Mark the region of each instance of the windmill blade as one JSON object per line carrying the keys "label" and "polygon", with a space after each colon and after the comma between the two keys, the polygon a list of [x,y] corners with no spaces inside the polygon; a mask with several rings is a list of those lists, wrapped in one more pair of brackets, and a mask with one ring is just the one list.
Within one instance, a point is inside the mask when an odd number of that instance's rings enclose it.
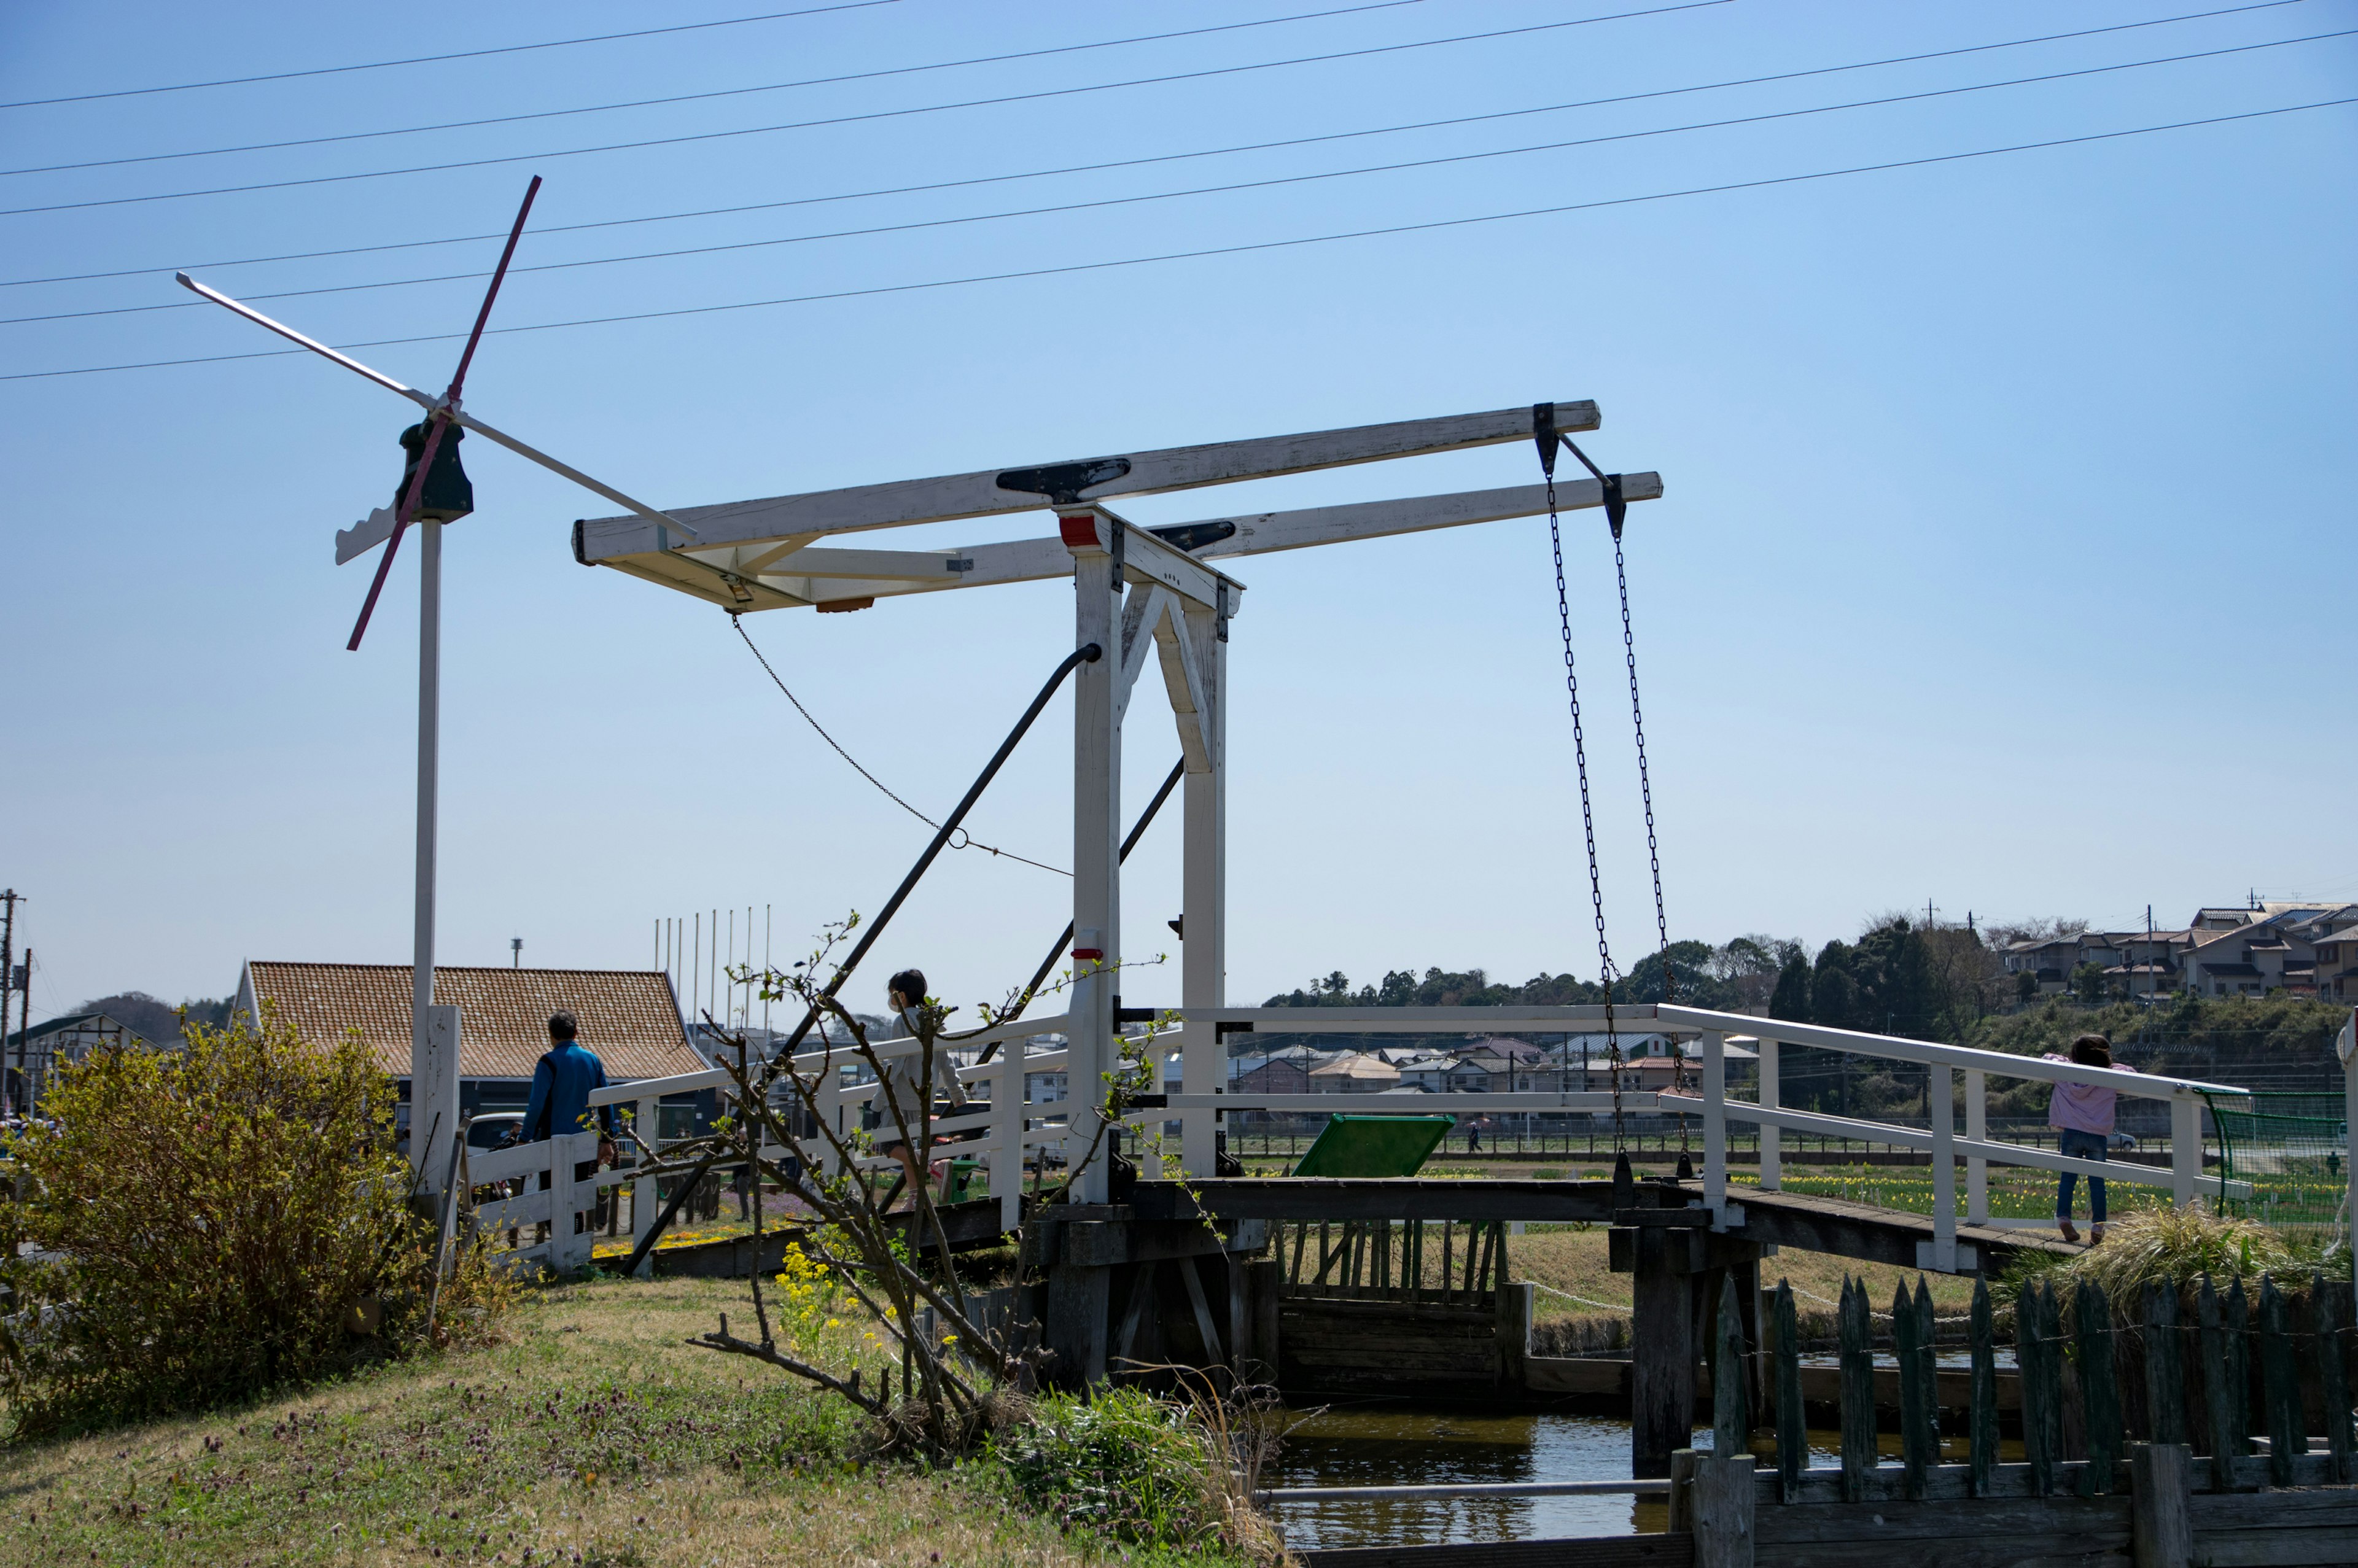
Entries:
{"label": "windmill blade", "polygon": [[437,406],[431,395],[414,389],[190,277],[186,272],[176,272],[176,280],[187,288],[210,300],[421,406],[430,411]]}
{"label": "windmill blade", "polygon": [[[702,537],[695,528],[595,479],[460,410],[456,420],[461,426],[650,521],[660,523],[691,543]],[[412,388],[183,274],[175,274],[178,282],[197,294],[416,403],[431,413],[438,405],[429,394]],[[391,509],[381,509],[372,518],[337,535],[337,564],[343,564],[382,543],[395,532]]]}

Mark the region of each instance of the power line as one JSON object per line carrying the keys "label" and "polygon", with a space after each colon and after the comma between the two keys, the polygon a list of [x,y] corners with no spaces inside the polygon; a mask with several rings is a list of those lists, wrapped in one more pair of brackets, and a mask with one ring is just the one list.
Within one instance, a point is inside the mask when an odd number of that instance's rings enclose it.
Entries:
{"label": "power line", "polygon": [[[765,239],[708,244],[649,253],[543,264],[510,269],[516,273],[566,270],[910,232],[1314,182],[1365,175],[1406,171],[1705,130],[1734,127],[2204,59],[2358,34],[2356,27],[2300,38],[1864,100],[1540,144],[1167,191],[1105,198],[1015,210]],[[255,302],[471,280],[488,275],[470,272],[255,294],[246,298]],[[170,302],[0,319],[0,326],[195,308],[201,301]]]}
{"label": "power line", "polygon": [[105,91],[43,99],[0,103],[0,109],[27,108],[257,83],[451,61],[738,26],[895,4],[900,0],[849,0],[845,3],[762,15],[419,57],[292,70],[235,78],[149,87]]}
{"label": "power line", "polygon": [[[1443,119],[1134,158],[694,211],[540,227],[534,233],[543,235],[672,222],[1122,168],[1481,123],[1806,78],[2042,44],[2303,4],[2307,0],[2263,0],[2260,4],[2081,30],[1686,86]],[[500,231],[481,233],[254,257],[208,260],[178,264],[192,270],[340,257],[478,242],[503,237]],[[103,272],[19,279],[0,279],[0,288],[146,276],[165,268],[147,266]]]}
{"label": "power line", "polygon": [[1367,3],[1328,10],[914,65],[652,98],[451,122],[211,148],[159,153],[57,165],[0,170],[0,178],[329,145],[668,105],[916,74],[977,65],[1011,62],[1143,43],[1173,40],[1426,4],[1429,0],[1370,0]]}
{"label": "power line", "polygon": [[525,161],[694,144],[797,130],[1075,96],[1148,85],[1163,84],[1520,36],[1733,4],[1733,0],[1682,0],[1677,4],[1602,16],[1275,60],[1213,68],[1112,82],[1067,87],[771,124],[514,155],[505,155],[394,168],[0,210],[0,218],[376,179],[406,175],[506,165]]}
{"label": "power line", "polygon": [[[2358,95],[2273,108],[1996,147],[1503,212],[1131,257],[786,297],[490,329],[485,335],[504,335],[706,315],[1099,271],[1433,231],[1790,185],[2223,124],[2358,103]],[[191,357],[175,360],[0,374],[0,382],[90,374],[296,355],[308,351],[292,349]],[[341,344],[351,350],[449,341],[465,334],[439,333]]]}

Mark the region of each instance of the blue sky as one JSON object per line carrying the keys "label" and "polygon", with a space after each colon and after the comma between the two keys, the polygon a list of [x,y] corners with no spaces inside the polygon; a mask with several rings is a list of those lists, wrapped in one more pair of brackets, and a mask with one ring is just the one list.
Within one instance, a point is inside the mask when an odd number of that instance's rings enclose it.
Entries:
{"label": "blue sky", "polygon": [[[2165,923],[2243,894],[2358,896],[2358,825],[2339,804],[2358,753],[2348,715],[2358,112],[2348,104],[1995,157],[1225,256],[487,339],[467,388],[474,412],[663,506],[1575,397],[1601,403],[1600,462],[1664,474],[1667,498],[1633,510],[1628,557],[1672,935],[1843,936],[1887,907]],[[1608,136],[2194,54],[2211,57],[1888,104],[1243,190],[512,276],[494,320],[506,328],[963,277],[1639,197],[2278,109],[2358,94],[2356,6],[2314,0],[2006,49],[1435,128],[911,194],[855,193],[1489,114],[2191,15],[2204,4],[1649,5],[1430,0],[1178,38],[503,125],[0,177],[8,210],[256,184],[276,189],[0,215],[0,278],[131,275],[1,288],[0,414],[12,483],[0,603],[8,681],[3,878],[27,894],[42,1014],[117,988],[219,995],[244,957],[407,961],[416,573],[405,559],[361,654],[342,651],[368,568],[332,566],[331,535],[386,499],[406,406],[325,362],[286,356],[61,377],[27,373],[255,352],[273,341],[208,306],[28,322],[23,317],[182,304],[175,266],[243,297],[489,270],[496,240],[254,265],[228,261],[501,232],[531,173],[546,179],[518,266],[938,221]],[[877,906],[927,836],[824,749],[707,605],[569,558],[569,521],[611,509],[478,441],[466,449],[481,510],[450,532],[445,662],[443,961],[644,965],[656,917],[752,903],[787,953],[823,921]],[[1238,562],[1250,591],[1231,646],[1231,996],[1403,965],[1595,972],[1544,521],[1529,521]],[[900,0],[817,16],[426,65],[0,110],[0,167],[23,170],[750,87],[1335,10],[1305,0],[1097,5]],[[800,696],[872,770],[930,811],[946,809],[1071,639],[1066,591],[1049,583],[746,622]],[[478,6],[424,29],[354,7],[17,3],[0,18],[0,99],[11,103],[645,27],[643,5]],[[1065,917],[1065,879],[969,852],[947,857],[877,954],[968,1002],[1020,982]],[[1625,963],[1653,945],[1608,544],[1591,513],[1566,537],[1610,921]],[[1137,521],[1529,481],[1521,446],[1132,503]],[[464,331],[482,284],[465,278],[271,300],[262,307],[337,344]],[[1059,704],[976,816],[976,835],[1055,864],[1069,860],[1069,709]],[[1159,829],[1131,861],[1130,957],[1172,946],[1177,833]],[[1128,787],[1141,801],[1176,752],[1151,706],[1130,727]],[[385,372],[438,390],[455,342],[362,350]],[[910,109],[925,112],[580,157],[565,149]],[[799,207],[567,233],[558,225],[835,196]],[[1249,65],[1266,68],[973,108],[937,105]],[[1271,62],[1518,28],[1543,29],[1304,64]],[[345,174],[522,155],[519,162],[354,180]],[[1176,964],[1125,986],[1134,1000],[1176,998]],[[946,531],[968,542],[1045,531],[1019,519]]]}

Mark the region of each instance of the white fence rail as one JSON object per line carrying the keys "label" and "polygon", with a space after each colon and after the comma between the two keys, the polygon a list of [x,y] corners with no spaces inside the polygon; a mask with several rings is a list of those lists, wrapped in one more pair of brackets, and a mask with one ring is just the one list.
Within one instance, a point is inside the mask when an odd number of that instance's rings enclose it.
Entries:
{"label": "white fence rail", "polygon": [[[1956,1165],[1965,1166],[1964,1223],[1988,1225],[1988,1165],[2009,1164],[2169,1188],[2179,1206],[2250,1188],[2203,1173],[2201,1111],[2204,1097],[2243,1098],[2239,1087],[1675,1006],[1642,1005],[1615,1009],[1617,1029],[1699,1041],[1700,1085],[1692,1092],[1562,1090],[1417,1095],[1173,1093],[1128,1118],[1141,1132],[1238,1110],[1345,1114],[1589,1113],[1651,1111],[1696,1115],[1702,1123],[1705,1204],[1720,1217],[1727,1206],[1727,1125],[1746,1121],[1758,1127],[1760,1189],[1780,1186],[1779,1131],[1790,1130],[1926,1150],[1931,1157],[1934,1239],[1927,1263],[1946,1271],[1958,1266]],[[1068,1069],[1067,1050],[1027,1051],[1030,1039],[1067,1030],[1067,1017],[1022,1021],[960,1040],[962,1047],[1000,1043],[995,1059],[957,1070],[975,1097],[965,1110],[932,1122],[935,1135],[957,1138],[955,1152],[983,1162],[1006,1229],[1019,1223],[1022,1174],[1028,1151],[1066,1143],[1094,1130],[1088,1087],[1068,1099],[1032,1102],[1028,1080]],[[2099,1085],[2170,1105],[2172,1161],[2168,1167],[2082,1159],[1987,1137],[1986,1085],[1990,1076]],[[1599,1033],[1602,1007],[1472,1007],[1174,1010],[1180,1027],[1157,1035],[1156,1054],[1184,1046],[1189,1032],[1265,1031],[1288,1034]],[[1779,1047],[1787,1044],[1918,1065],[1927,1069],[1929,1128],[1793,1109],[1779,1103]],[[535,1143],[473,1158],[471,1179],[480,1186],[498,1173],[532,1175],[532,1190],[485,1209],[485,1224],[531,1224],[592,1206],[599,1188],[632,1186],[634,1238],[643,1238],[660,1210],[655,1180],[642,1164],[573,1182],[574,1164]],[[835,1044],[795,1057],[796,1072],[817,1084],[810,1111],[841,1132],[852,1131],[880,1085],[844,1085],[842,1069],[860,1062],[848,1044]],[[590,1096],[590,1106],[632,1106],[641,1136],[653,1132],[664,1097],[708,1089],[732,1092],[732,1075],[719,1069],[613,1086]],[[1735,1042],[1758,1051],[1758,1099],[1727,1095],[1725,1047]],[[552,1221],[546,1258],[558,1268],[587,1262],[592,1238]],[[873,1047],[888,1062],[917,1053],[916,1041],[892,1041]],[[1956,1073],[1963,1073],[1963,1132],[1956,1129]],[[806,1152],[835,1165],[822,1140],[807,1140]],[[1209,1149],[1213,1139],[1184,1137],[1172,1148]],[[856,1162],[871,1169],[895,1162],[872,1155]]]}

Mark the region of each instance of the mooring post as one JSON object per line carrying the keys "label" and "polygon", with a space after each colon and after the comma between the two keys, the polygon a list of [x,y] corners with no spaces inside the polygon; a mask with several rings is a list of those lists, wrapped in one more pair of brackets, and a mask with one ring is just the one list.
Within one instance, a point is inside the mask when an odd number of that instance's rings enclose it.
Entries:
{"label": "mooring post", "polygon": [[1628,1229],[1633,1254],[1632,1475],[1639,1478],[1670,1475],[1671,1454],[1691,1444],[1695,1397],[1695,1363],[1690,1274],[1687,1267],[1688,1231],[1651,1226]]}
{"label": "mooring post", "polygon": [[2188,1568],[2193,1558],[2189,1498],[2192,1480],[2190,1450],[2180,1444],[2132,1444],[2130,1447],[2132,1546],[2135,1568]]}
{"label": "mooring post", "polygon": [[1751,1454],[1723,1455],[1697,1456],[1693,1483],[1692,1523],[1694,1568],[1754,1568],[1755,1460]]}

